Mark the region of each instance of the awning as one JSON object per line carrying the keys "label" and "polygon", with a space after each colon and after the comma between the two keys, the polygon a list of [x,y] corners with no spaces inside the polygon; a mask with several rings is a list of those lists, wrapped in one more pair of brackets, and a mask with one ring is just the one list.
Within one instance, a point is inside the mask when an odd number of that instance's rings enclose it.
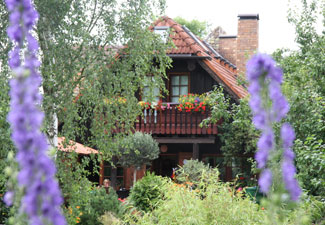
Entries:
{"label": "awning", "polygon": [[64,147],[63,144],[64,140],[65,142],[65,137],[58,137],[58,149],[59,151],[70,152],[75,152],[79,154],[98,154],[98,151],[92,148],[88,147],[85,146],[81,144],[70,140],[68,144]]}

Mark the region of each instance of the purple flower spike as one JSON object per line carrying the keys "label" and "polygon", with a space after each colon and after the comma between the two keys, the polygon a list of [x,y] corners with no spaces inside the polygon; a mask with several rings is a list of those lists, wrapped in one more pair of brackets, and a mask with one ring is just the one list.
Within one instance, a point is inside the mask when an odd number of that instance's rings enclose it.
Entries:
{"label": "purple flower spike", "polygon": [[292,202],[293,201],[298,201],[302,191],[299,185],[297,180],[295,179],[296,169],[294,165],[292,160],[287,160],[285,159],[282,164],[283,180],[286,188],[290,194]]}
{"label": "purple flower spike", "polygon": [[[12,139],[17,149],[16,159],[19,164],[20,170],[18,174],[18,185],[25,189],[25,194],[22,198],[21,207],[21,211],[27,214],[29,224],[38,225],[48,224],[59,225],[65,225],[66,221],[61,212],[60,207],[63,201],[57,181],[55,179],[55,164],[47,155],[48,144],[45,136],[39,131],[45,114],[38,109],[41,102],[41,96],[38,91],[41,84],[41,78],[38,69],[40,63],[37,58],[38,44],[37,40],[31,35],[31,31],[36,22],[38,15],[30,0],[6,0],[7,7],[10,13],[9,17],[10,25],[7,31],[9,38],[12,40],[14,48],[9,55],[9,65],[13,72],[14,77],[10,82],[11,109],[7,118],[11,126],[12,134]],[[13,204],[15,193],[9,190],[5,195],[4,199],[7,205]],[[24,52],[24,64],[22,64],[21,53],[25,41],[28,51]]]}
{"label": "purple flower spike", "polygon": [[293,144],[293,142],[295,138],[295,133],[293,129],[290,124],[286,123],[284,123],[281,128],[281,137],[283,144],[283,146],[286,150],[286,148],[291,148]]}
{"label": "purple flower spike", "polygon": [[[253,125],[262,132],[257,144],[258,150],[255,156],[258,168],[263,169],[259,182],[259,185],[263,193],[268,193],[270,187],[272,183],[272,172],[267,168],[267,164],[269,157],[269,153],[275,149],[274,136],[272,129],[272,124],[276,122],[280,122],[287,114],[289,110],[289,105],[281,91],[281,84],[283,80],[283,76],[282,69],[276,66],[275,61],[269,56],[265,54],[257,54],[250,59],[247,64],[247,78],[250,84],[248,90],[251,96],[249,104],[253,114]],[[283,178],[286,188],[290,193],[292,201],[298,201],[301,191],[297,181],[294,177],[296,172],[294,165],[294,160],[295,154],[291,149],[295,136],[293,129],[289,124],[284,124],[281,129],[281,137],[283,145],[283,161],[282,166]],[[268,92],[268,96],[264,95]]]}
{"label": "purple flower spike", "polygon": [[261,192],[266,193],[268,193],[272,183],[272,172],[268,169],[266,169],[261,173],[260,178],[258,182],[259,186],[260,186]]}
{"label": "purple flower spike", "polygon": [[295,180],[296,169],[294,165],[294,159],[295,155],[291,148],[293,146],[293,142],[295,138],[295,134],[293,129],[290,124],[286,123],[281,127],[281,136],[283,148],[284,150],[283,155],[282,170],[283,180],[286,188],[290,194],[292,200],[294,201],[298,201],[302,191],[296,179]]}

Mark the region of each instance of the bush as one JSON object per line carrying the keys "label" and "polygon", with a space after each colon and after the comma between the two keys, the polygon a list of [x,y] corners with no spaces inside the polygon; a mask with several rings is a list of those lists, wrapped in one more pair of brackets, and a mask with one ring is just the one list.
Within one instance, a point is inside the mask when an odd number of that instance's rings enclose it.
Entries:
{"label": "bush", "polygon": [[305,143],[298,139],[297,139],[295,143],[296,162],[298,171],[297,177],[302,183],[303,188],[310,194],[312,195],[325,197],[325,144],[322,140],[318,140],[315,136],[307,137]]}
{"label": "bush", "polygon": [[220,182],[218,182],[218,174],[212,175],[208,177],[202,177],[201,181],[204,180],[207,182],[201,183],[204,187],[196,190],[192,190],[177,184],[170,182],[166,185],[167,189],[163,201],[152,211],[143,215],[134,215],[126,217],[126,222],[133,224],[154,224],[167,225],[171,224],[175,225],[192,224],[223,224],[227,225],[250,224],[264,224],[265,220],[265,211],[261,209],[258,205],[245,198],[228,185]]}
{"label": "bush", "polygon": [[102,216],[109,211],[115,217],[121,217],[121,207],[122,207],[117,195],[113,189],[110,189],[109,194],[106,194],[106,190],[103,188],[99,189],[95,189],[89,194],[88,198],[88,202],[84,203],[76,204],[78,205],[73,206],[73,213],[76,219],[76,223],[84,225],[101,225],[100,218]]}
{"label": "bush", "polygon": [[[215,173],[219,176],[219,173],[217,169],[213,169],[208,166],[201,161],[195,160],[187,160],[187,161],[183,166],[178,168],[176,172],[176,180],[178,183],[191,182],[196,184],[200,182],[205,176],[209,176],[210,173]],[[219,179],[217,175],[216,177],[218,179]]]}
{"label": "bush", "polygon": [[129,198],[131,203],[139,210],[146,212],[149,212],[156,208],[161,200],[164,198],[164,194],[166,190],[165,185],[166,187],[167,180],[161,176],[157,176],[152,173],[147,173],[142,179],[136,182],[132,189],[131,189]]}
{"label": "bush", "polygon": [[319,200],[318,201],[315,197],[311,196],[310,199],[309,199],[303,203],[302,207],[305,212],[310,218],[310,222],[313,224],[321,225],[325,225],[325,203],[323,198],[323,201]]}
{"label": "bush", "polygon": [[117,218],[110,212],[105,212],[104,215],[102,215],[99,219],[101,223],[101,224],[106,225],[116,225],[121,224],[121,221]]}

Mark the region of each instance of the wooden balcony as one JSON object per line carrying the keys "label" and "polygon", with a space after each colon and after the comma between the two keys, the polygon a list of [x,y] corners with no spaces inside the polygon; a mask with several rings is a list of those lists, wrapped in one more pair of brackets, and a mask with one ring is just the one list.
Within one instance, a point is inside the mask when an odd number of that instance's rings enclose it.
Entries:
{"label": "wooden balcony", "polygon": [[143,109],[143,116],[139,116],[134,128],[138,131],[155,134],[160,134],[183,135],[209,135],[218,133],[217,124],[211,124],[207,127],[200,127],[199,124],[205,119],[210,116],[210,111],[200,112],[190,112],[180,111],[176,108],[178,104],[170,103],[170,107],[163,110],[149,109]]}

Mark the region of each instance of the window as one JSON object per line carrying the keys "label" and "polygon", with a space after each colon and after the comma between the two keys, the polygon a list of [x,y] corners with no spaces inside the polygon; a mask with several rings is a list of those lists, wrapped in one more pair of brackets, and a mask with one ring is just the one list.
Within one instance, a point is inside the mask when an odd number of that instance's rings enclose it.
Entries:
{"label": "window", "polygon": [[[143,89],[142,100],[143,101],[148,102],[150,98],[150,97],[154,97],[150,99],[154,100],[152,101],[154,102],[158,102],[160,99],[160,91],[158,87],[149,86],[149,82],[145,82],[145,85]],[[151,78],[154,83],[154,77],[151,77]]]}
{"label": "window", "polygon": [[161,26],[159,27],[154,27],[154,33],[160,35],[161,39],[162,39],[163,43],[167,43],[168,37],[169,32],[168,31],[169,27],[167,26]]}
{"label": "window", "polygon": [[[117,166],[117,186],[119,186],[123,187],[124,185],[124,168],[120,166]],[[106,179],[110,179],[111,181],[111,176],[112,168],[110,164],[111,163],[105,162],[104,163],[104,169],[103,180]]]}
{"label": "window", "polygon": [[189,76],[188,74],[178,75],[180,74],[170,75],[170,101],[174,103],[178,103],[179,101],[179,97],[182,95],[187,95],[189,91]]}

